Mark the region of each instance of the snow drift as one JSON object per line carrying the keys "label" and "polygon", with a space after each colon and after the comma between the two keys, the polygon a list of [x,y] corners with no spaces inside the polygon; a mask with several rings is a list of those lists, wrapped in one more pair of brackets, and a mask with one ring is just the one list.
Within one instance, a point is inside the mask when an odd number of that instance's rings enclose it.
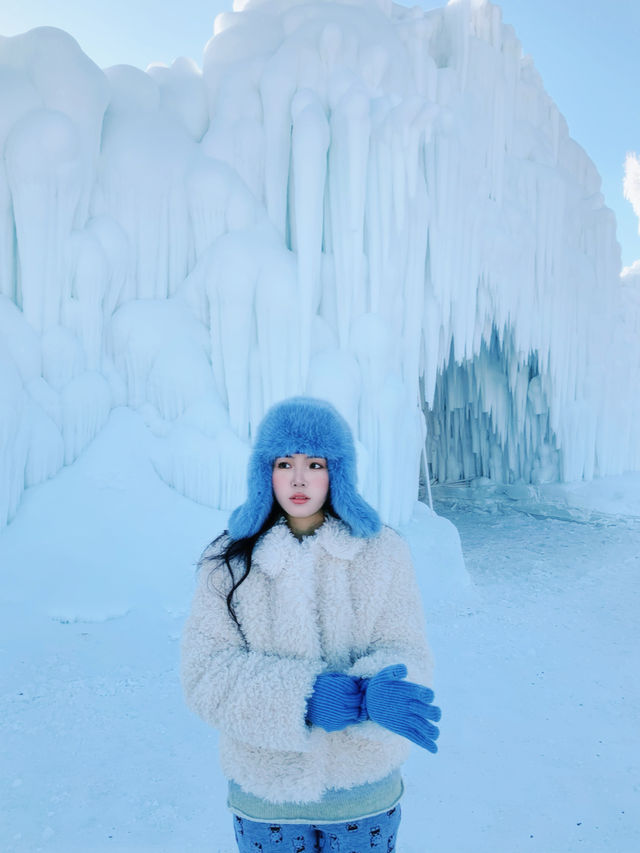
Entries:
{"label": "snow drift", "polygon": [[430,12],[377,0],[299,3],[292,0],[236,1],[233,12],[218,15],[201,70],[188,58],[142,71],[126,65],[100,70],[65,32],[46,27],[0,41],[0,383],[0,526],[15,514],[22,492],[72,462],[103,426],[112,406],[128,405],[140,411],[157,438],[153,464],[167,482],[195,499],[227,510],[243,500],[246,457],[252,434],[268,405],[302,391],[332,400],[357,435],[361,489],[388,522],[398,525],[410,519],[421,475],[447,481],[486,476],[504,482],[575,481],[640,467],[636,400],[628,393],[639,381],[638,303],[631,278],[622,287],[614,215],[604,204],[596,168],[576,142],[497,5],[461,0]]}

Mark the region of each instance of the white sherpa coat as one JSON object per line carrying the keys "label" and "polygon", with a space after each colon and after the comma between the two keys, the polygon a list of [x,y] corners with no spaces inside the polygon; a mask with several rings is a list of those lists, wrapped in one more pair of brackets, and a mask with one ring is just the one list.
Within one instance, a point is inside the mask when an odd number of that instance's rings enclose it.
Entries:
{"label": "white sherpa coat", "polygon": [[220,731],[220,759],[223,772],[248,792],[274,802],[319,800],[327,788],[346,788],[382,779],[408,758],[410,742],[369,720],[332,733],[305,723],[306,706],[319,672],[338,671],[369,678],[389,664],[405,663],[410,681],[430,685],[431,659],[427,644],[420,595],[407,543],[388,526],[372,539],[354,538],[344,523],[330,516],[315,533],[298,542],[283,520],[268,531],[254,549],[250,574],[234,594],[235,610],[248,642],[248,649],[228,613],[224,597],[230,588],[227,567],[205,562],[182,639],[182,680],[187,702],[198,715]]}

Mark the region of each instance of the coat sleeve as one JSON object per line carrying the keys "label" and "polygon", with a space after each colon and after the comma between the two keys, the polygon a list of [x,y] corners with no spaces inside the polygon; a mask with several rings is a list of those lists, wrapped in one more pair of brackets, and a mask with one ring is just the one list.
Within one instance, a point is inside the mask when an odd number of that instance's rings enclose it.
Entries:
{"label": "coat sleeve", "polygon": [[[387,527],[385,541],[377,556],[384,562],[386,571],[390,569],[390,579],[377,617],[369,646],[365,653],[356,660],[348,671],[349,675],[370,678],[387,666],[400,663],[406,664],[408,672],[406,680],[432,687],[433,661],[426,637],[426,627],[423,606],[409,547],[405,540]],[[384,740],[397,737],[372,721],[368,721],[352,728],[352,733],[363,737]]]}
{"label": "coat sleeve", "polygon": [[[316,676],[323,670],[322,664],[248,650],[238,629],[228,613],[224,594],[213,583],[211,564],[200,562],[198,583],[191,609],[183,630],[181,646],[181,679],[187,705],[206,722],[227,735],[252,746],[285,751],[309,751],[311,727],[305,723],[307,699],[311,696]],[[220,582],[221,570],[215,570],[216,580]]]}

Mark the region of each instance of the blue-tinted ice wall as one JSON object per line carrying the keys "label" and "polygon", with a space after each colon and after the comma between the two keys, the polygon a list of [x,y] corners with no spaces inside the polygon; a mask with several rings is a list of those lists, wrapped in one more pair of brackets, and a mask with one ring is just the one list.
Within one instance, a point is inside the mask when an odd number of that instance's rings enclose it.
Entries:
{"label": "blue-tinted ice wall", "polygon": [[22,492],[75,460],[104,424],[112,406],[126,404],[141,412],[155,435],[154,465],[167,482],[199,501],[229,509],[243,499],[246,458],[256,426],[269,404],[300,391],[328,398],[345,414],[358,440],[360,488],[390,524],[407,520],[417,494],[421,457],[426,446],[432,473],[442,480],[481,475],[506,480],[580,479],[638,467],[638,402],[628,390],[638,386],[638,312],[633,283],[622,285],[614,216],[604,203],[596,168],[576,142],[497,5],[463,0],[430,12],[374,0],[303,3],[249,0],[217,18],[201,71],[189,58],[142,71],[127,65],[100,70],[67,34],[49,27],[0,41],[0,407],[0,525],[16,512]]}

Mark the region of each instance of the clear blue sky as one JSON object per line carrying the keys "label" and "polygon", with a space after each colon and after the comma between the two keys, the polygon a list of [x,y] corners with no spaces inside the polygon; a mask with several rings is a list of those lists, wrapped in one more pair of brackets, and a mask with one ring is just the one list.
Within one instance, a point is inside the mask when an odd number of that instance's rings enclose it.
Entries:
{"label": "clear blue sky", "polygon": [[[503,20],[513,26],[525,52],[531,54],[548,91],[567,120],[570,132],[594,161],[602,177],[606,203],[615,210],[624,265],[640,258],[640,238],[637,219],[622,192],[624,159],[628,151],[640,152],[640,0],[502,0]],[[179,55],[189,56],[201,64],[203,48],[210,37],[216,12],[231,8],[232,0],[53,0],[0,0],[0,34],[12,35],[39,25],[57,26],[71,33],[90,57],[101,67],[126,62],[144,68],[153,61],[169,63]],[[429,8],[444,5],[444,1],[420,0],[420,5]]]}

